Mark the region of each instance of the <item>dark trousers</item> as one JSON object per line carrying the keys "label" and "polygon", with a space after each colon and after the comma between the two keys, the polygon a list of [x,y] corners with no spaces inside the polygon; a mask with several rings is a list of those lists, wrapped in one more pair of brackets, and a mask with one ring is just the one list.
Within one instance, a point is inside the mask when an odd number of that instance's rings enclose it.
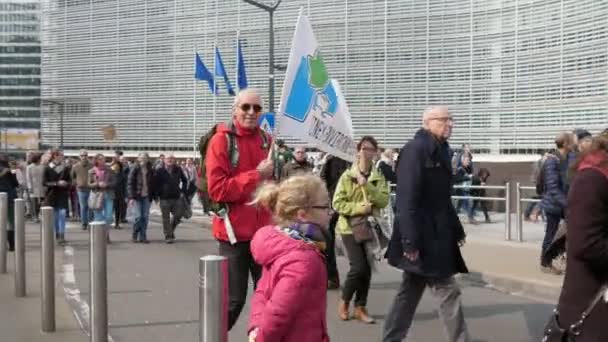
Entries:
{"label": "dark trousers", "polygon": [[428,286],[432,294],[438,301],[437,310],[442,321],[445,333],[449,342],[466,342],[470,340],[462,309],[461,300],[461,292],[459,287],[453,277],[443,278],[428,278],[411,273],[403,272],[403,279],[395,299],[386,318],[383,334],[383,342],[401,342],[406,337],[414,317],[417,307],[426,287]]}
{"label": "dark trousers", "polygon": [[329,223],[328,234],[326,237],[327,248],[325,253],[326,255],[326,263],[327,269],[328,279],[338,281],[339,279],[339,273],[337,268],[335,248],[335,229],[339,216],[335,211]]}
{"label": "dark trousers", "polygon": [[364,244],[356,242],[352,234],[348,234],[346,235],[341,235],[343,243],[345,247],[347,256],[349,260],[350,268],[343,286],[342,294],[342,298],[346,303],[350,303],[354,295],[355,299],[355,306],[360,307],[365,307],[371,282],[371,270],[364,245]]}
{"label": "dark trousers", "polygon": [[183,211],[181,207],[181,201],[178,197],[177,199],[160,199],[160,206],[162,218],[163,226],[163,231],[166,238],[174,238],[174,233],[177,226],[181,221],[181,218]]}
{"label": "dark trousers", "polygon": [[475,215],[475,211],[478,205],[481,208],[484,215],[486,221],[490,221],[489,213],[488,215],[487,203],[484,201],[478,200],[474,200],[469,215],[469,217],[474,217]]}
{"label": "dark trousers", "polygon": [[551,266],[552,261],[555,257],[546,253],[545,253],[551,244],[559,227],[559,224],[561,219],[561,215],[557,215],[546,213],[546,226],[545,235],[542,243],[541,262],[541,266]]}
{"label": "dark trousers", "polygon": [[236,322],[244,306],[246,301],[249,277],[249,273],[251,273],[254,289],[257,285],[262,273],[261,267],[255,263],[250,250],[250,242],[238,242],[234,245],[224,241],[219,241],[219,254],[228,258],[229,266],[229,298],[228,329],[230,330]]}
{"label": "dark trousers", "polygon": [[114,226],[118,226],[125,217],[126,215],[126,210],[127,204],[123,196],[119,194],[118,193],[115,197],[114,202]]}

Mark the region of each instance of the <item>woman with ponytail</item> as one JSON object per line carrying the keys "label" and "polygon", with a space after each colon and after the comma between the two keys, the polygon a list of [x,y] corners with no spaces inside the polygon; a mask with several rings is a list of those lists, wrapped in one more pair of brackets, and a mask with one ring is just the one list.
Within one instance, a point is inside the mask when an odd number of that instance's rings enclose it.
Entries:
{"label": "woman with ponytail", "polygon": [[291,177],[279,184],[269,183],[260,188],[253,202],[269,209],[274,213],[276,225],[264,227],[257,231],[251,243],[251,252],[256,262],[264,268],[252,301],[249,328],[249,342],[264,342],[328,342],[326,315],[326,296],[327,278],[324,254],[327,229],[332,213],[328,192],[322,180],[316,176],[309,175]]}

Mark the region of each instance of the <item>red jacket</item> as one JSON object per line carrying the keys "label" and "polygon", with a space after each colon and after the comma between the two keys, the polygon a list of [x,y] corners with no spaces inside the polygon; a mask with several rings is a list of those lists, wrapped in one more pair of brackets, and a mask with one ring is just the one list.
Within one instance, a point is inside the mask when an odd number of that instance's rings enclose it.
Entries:
{"label": "red jacket", "polygon": [[329,342],[329,337],[327,333],[326,310],[327,298],[327,275],[324,257],[315,245],[310,243],[292,238],[274,226],[266,226],[257,232],[251,243],[251,251],[254,258],[263,268],[262,276],[258,283],[252,301],[248,332],[258,328],[256,342]]}
{"label": "red jacket", "polygon": [[[231,132],[229,128],[224,125],[218,126],[216,134],[210,140],[206,158],[206,174],[208,182],[209,196],[213,201],[227,203],[229,208],[229,218],[238,241],[250,241],[257,229],[270,223],[272,216],[268,210],[248,205],[257,187],[263,180],[256,169],[260,162],[267,157],[269,146],[264,146],[264,140],[261,135],[259,127],[253,130],[243,128],[235,121],[237,138],[236,143],[239,154],[239,164],[234,170],[231,165],[226,134]],[[223,218],[213,217],[213,234],[217,240],[228,241]],[[270,144],[270,139],[266,140]]]}

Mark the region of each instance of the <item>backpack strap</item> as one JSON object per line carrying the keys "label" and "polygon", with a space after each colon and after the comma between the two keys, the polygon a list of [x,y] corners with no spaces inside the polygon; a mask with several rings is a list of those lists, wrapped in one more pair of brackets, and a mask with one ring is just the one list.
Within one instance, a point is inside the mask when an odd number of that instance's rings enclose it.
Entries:
{"label": "backpack strap", "polygon": [[239,153],[238,146],[236,140],[236,127],[232,121],[226,125],[230,128],[230,132],[225,134],[227,141],[227,148],[232,168],[235,169],[238,165],[240,155]]}

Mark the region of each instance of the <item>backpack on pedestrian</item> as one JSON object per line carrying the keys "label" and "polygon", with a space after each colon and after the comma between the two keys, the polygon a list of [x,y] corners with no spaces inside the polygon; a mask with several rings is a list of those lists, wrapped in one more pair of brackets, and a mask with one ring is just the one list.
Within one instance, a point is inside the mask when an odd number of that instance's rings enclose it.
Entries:
{"label": "backpack on pedestrian", "polygon": [[[204,211],[207,214],[219,215],[221,211],[226,209],[225,203],[215,202],[209,197],[208,188],[208,182],[206,174],[206,157],[210,141],[214,135],[215,135],[220,124],[215,124],[208,132],[201,136],[199,141],[200,165],[199,163],[200,170],[197,181],[198,195]],[[232,121],[226,124],[230,131],[225,134],[227,141],[227,150],[232,169],[235,169],[239,163],[239,153],[236,135],[236,126]],[[263,140],[265,146],[269,146],[269,140],[267,135],[260,129],[260,134]]]}

